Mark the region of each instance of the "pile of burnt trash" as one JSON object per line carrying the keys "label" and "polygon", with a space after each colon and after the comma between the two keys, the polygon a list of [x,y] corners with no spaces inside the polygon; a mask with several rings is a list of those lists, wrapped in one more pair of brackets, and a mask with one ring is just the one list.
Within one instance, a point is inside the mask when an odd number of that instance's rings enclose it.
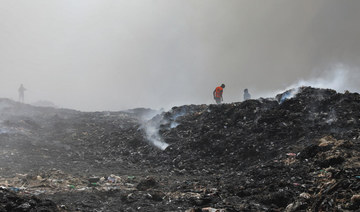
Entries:
{"label": "pile of burnt trash", "polygon": [[[270,211],[285,210],[289,211],[308,210],[314,211],[343,210],[356,210],[360,208],[360,185],[360,162],[359,155],[360,145],[360,94],[346,92],[342,94],[330,89],[319,89],[308,87],[303,87],[298,89],[285,92],[272,99],[249,100],[241,103],[214,105],[194,105],[177,107],[153,119],[160,124],[160,134],[169,145],[162,153],[152,159],[176,175],[189,175],[205,176],[213,181],[211,185],[217,188],[217,195],[222,196],[217,200],[212,197],[212,204],[203,204],[235,211],[244,211],[251,210]],[[227,203],[227,197],[233,200]]]}
{"label": "pile of burnt trash", "polygon": [[53,201],[45,199],[40,199],[34,196],[30,197],[26,196],[21,196],[17,195],[14,191],[10,191],[6,189],[0,188],[0,211],[4,212],[9,211],[14,211],[21,212],[32,211],[55,212],[62,211],[60,207],[59,209],[56,204]]}
{"label": "pile of burnt trash", "polygon": [[198,105],[175,107],[169,112],[163,114],[161,118],[160,134],[170,145],[159,158],[162,163],[170,163],[178,169],[198,170],[207,165],[218,171],[224,167],[242,171],[246,167],[264,161],[270,160],[282,153],[298,151],[307,146],[315,139],[330,135],[338,139],[356,139],[360,134],[360,94],[350,93],[341,94],[329,89],[318,89],[307,87],[301,87],[293,98],[287,99],[280,104],[278,100],[283,94],[278,95],[278,99],[266,99],[250,100],[238,103],[215,105]]}
{"label": "pile of burnt trash", "polygon": [[167,112],[141,108],[117,112],[83,112],[72,110],[35,107],[0,98],[0,185],[10,198],[3,198],[2,203],[14,204],[13,211],[22,211],[14,208],[29,206],[25,211],[31,211],[34,202],[52,200],[61,210],[70,211],[255,211],[355,211],[360,209],[360,95],[356,93],[338,93],[334,90],[303,87],[282,93],[273,98],[248,100],[243,102],[215,105],[187,105],[173,108]]}

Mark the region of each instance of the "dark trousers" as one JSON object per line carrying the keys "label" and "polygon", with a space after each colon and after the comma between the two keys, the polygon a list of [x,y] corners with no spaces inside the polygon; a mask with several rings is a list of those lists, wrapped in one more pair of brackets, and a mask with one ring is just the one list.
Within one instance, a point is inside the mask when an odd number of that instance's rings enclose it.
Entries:
{"label": "dark trousers", "polygon": [[219,97],[214,97],[215,100],[217,104],[220,104],[221,102],[221,98]]}

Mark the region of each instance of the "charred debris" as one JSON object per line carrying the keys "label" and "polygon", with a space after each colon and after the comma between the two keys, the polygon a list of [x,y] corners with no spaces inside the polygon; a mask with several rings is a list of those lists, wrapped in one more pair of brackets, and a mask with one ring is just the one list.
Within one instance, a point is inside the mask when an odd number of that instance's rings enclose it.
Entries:
{"label": "charred debris", "polygon": [[213,105],[187,105],[173,108],[168,112],[140,109],[118,112],[98,112],[88,113],[71,110],[33,107],[4,99],[0,100],[0,140],[1,144],[0,191],[1,200],[0,211],[47,211],[80,211],[155,211],[255,211],[355,211],[360,209],[360,95],[356,93],[338,93],[334,90],[302,87],[278,95],[272,99],[259,99],[229,104]]}

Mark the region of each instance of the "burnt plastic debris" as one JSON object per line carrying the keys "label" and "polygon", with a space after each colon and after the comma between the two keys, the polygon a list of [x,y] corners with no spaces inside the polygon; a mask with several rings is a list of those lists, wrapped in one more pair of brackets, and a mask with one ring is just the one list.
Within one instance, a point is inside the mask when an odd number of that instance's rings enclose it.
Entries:
{"label": "burnt plastic debris", "polygon": [[[353,211],[360,210],[359,162],[360,138],[360,95],[356,93],[338,93],[334,90],[302,87],[293,92],[286,92],[271,99],[252,99],[242,102],[217,105],[187,105],[174,108],[168,112],[145,109],[137,109],[121,112],[101,112],[87,113],[70,110],[34,107],[27,105],[18,105],[8,100],[0,100],[1,129],[7,129],[6,133],[0,133],[2,148],[0,156],[2,162],[0,185],[7,189],[19,189],[13,195],[27,195],[31,198],[47,198],[69,211],[170,211],[201,211],[205,210],[244,211]],[[154,124],[157,135],[170,146],[163,150],[149,143],[143,124]],[[34,203],[24,201],[11,207],[26,210]]]}
{"label": "burnt plastic debris", "polygon": [[0,188],[1,201],[0,202],[0,211],[43,211],[56,212],[60,211],[56,204],[52,201],[47,199],[42,199],[32,196],[31,197],[20,195],[18,194],[3,188]]}

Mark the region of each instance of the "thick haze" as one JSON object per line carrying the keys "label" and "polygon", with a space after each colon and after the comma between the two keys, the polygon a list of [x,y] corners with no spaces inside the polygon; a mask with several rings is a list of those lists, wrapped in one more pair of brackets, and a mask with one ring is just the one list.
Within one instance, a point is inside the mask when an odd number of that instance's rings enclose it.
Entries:
{"label": "thick haze", "polygon": [[293,85],[299,85],[308,83],[333,88],[342,92],[347,89],[356,92],[360,92],[360,0],[304,0],[300,1],[278,0],[215,0],[202,1],[198,0],[97,0],[1,0],[0,13],[0,96],[17,100],[18,96],[17,90],[22,82],[27,90],[25,94],[25,103],[31,103],[40,100],[53,101],[57,106],[87,111],[102,110],[119,110],[138,107],[166,108],[177,105],[190,104],[213,103],[212,92],[216,86],[225,83],[224,102],[241,101],[244,88],[248,88],[253,97],[268,96]]}

